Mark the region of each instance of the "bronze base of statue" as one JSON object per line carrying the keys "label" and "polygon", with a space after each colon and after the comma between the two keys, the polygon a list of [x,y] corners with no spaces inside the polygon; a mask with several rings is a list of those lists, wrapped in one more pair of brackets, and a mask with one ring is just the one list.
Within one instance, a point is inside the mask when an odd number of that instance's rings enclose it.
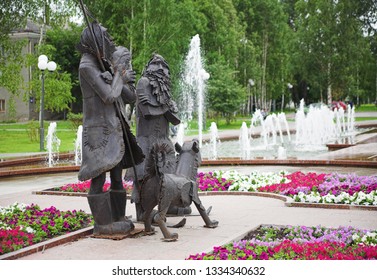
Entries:
{"label": "bronze base of statue", "polygon": [[107,234],[94,234],[93,232],[92,238],[106,239],[117,240],[121,240],[127,238],[136,238],[143,234],[144,230],[143,228],[135,228],[130,231],[126,233]]}

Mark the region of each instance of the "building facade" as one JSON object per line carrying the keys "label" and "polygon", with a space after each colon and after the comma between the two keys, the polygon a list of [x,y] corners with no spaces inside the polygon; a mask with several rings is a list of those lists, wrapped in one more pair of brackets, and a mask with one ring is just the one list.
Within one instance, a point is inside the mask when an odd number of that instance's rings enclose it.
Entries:
{"label": "building facade", "polygon": [[[36,46],[37,46],[40,39],[40,34],[41,30],[39,26],[28,20],[25,27],[14,31],[9,37],[13,40],[26,40],[26,44],[23,46],[22,53],[23,55],[35,53]],[[15,103],[16,117],[15,115],[17,121],[26,121],[40,118],[39,117],[38,112],[38,104],[35,104],[35,100],[30,93],[23,90],[20,95],[14,98]],[[0,86],[0,122],[8,121],[9,116],[9,105],[11,94],[4,88]],[[22,74],[24,82],[27,83],[32,79],[32,67],[24,67],[22,70]]]}

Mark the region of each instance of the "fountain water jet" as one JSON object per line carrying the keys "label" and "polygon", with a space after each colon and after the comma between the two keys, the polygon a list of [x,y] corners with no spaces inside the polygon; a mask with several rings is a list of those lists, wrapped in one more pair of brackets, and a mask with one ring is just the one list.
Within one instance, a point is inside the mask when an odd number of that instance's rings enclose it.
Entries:
{"label": "fountain water jet", "polygon": [[190,43],[189,50],[184,63],[183,76],[182,75],[181,85],[182,91],[179,104],[182,115],[181,119],[183,122],[193,120],[194,104],[197,104],[198,134],[199,146],[202,147],[202,136],[204,117],[205,90],[206,82],[209,78],[209,74],[205,71],[201,54],[200,41],[199,35],[197,34],[192,39]]}
{"label": "fountain water jet", "polygon": [[56,164],[59,158],[59,149],[61,141],[60,140],[56,135],[56,126],[57,126],[56,122],[51,122],[48,129],[48,133],[46,137],[46,146],[48,154],[48,166],[51,167],[55,164]]}
{"label": "fountain water jet", "polygon": [[250,140],[251,142],[251,137],[249,133],[249,130],[247,126],[246,122],[243,122],[241,127],[240,132],[239,140],[241,152],[241,159],[249,159],[250,157],[251,145]]}
{"label": "fountain water jet", "polygon": [[299,109],[296,114],[296,144],[297,148],[302,150],[325,149],[327,144],[340,138],[347,135],[351,135],[355,133],[352,117],[353,113],[351,108],[349,108],[349,117],[345,118],[344,110],[342,109],[333,111],[326,106],[323,105],[319,108],[317,108],[310,106],[308,111],[305,115],[304,108],[304,101],[301,100]]}
{"label": "fountain water jet", "polygon": [[176,138],[176,142],[180,145],[183,145],[184,141],[184,136],[185,126],[188,124],[184,123],[180,123],[178,126]]}
{"label": "fountain water jet", "polygon": [[212,122],[210,128],[211,135],[210,140],[210,144],[212,147],[211,152],[212,150],[212,154],[211,159],[217,159],[217,144],[220,143],[217,126],[215,122]]}
{"label": "fountain water jet", "polygon": [[283,146],[279,146],[278,150],[278,154],[277,159],[282,160],[287,159],[287,155],[286,150]]}
{"label": "fountain water jet", "polygon": [[251,133],[253,134],[258,123],[261,125],[261,130],[260,135],[263,139],[264,145],[266,148],[270,145],[277,145],[277,137],[279,134],[280,143],[283,144],[284,142],[282,124],[284,125],[290,142],[290,136],[289,127],[284,113],[278,113],[277,115],[273,113],[265,117],[263,116],[262,112],[258,109],[253,115],[251,120],[250,129]]}
{"label": "fountain water jet", "polygon": [[77,166],[81,165],[82,159],[82,132],[83,128],[81,124],[78,128],[77,132],[77,136],[75,142],[75,165]]}

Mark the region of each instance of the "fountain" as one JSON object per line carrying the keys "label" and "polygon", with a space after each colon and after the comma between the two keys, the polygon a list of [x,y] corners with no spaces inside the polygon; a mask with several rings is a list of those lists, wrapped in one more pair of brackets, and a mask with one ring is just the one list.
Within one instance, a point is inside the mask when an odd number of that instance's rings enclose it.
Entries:
{"label": "fountain", "polygon": [[[345,138],[356,134],[354,127],[354,111],[349,106],[346,117],[343,109],[332,111],[327,106],[315,107],[310,106],[306,113],[303,99],[296,113],[294,126],[296,130],[294,142],[292,141],[289,127],[285,113],[270,114],[266,117],[260,109],[256,110],[251,119],[250,130],[244,121],[240,130],[239,141],[222,142],[221,149],[215,152],[219,158],[238,157],[243,160],[247,160],[259,158],[284,160],[289,158],[302,159],[311,159],[321,153],[328,151],[328,144],[332,141],[340,141]],[[210,154],[215,153],[212,151],[207,151],[205,146],[203,152],[203,157],[211,158]]]}
{"label": "fountain", "polygon": [[61,141],[60,140],[56,135],[56,122],[51,122],[48,129],[48,133],[46,137],[46,146],[48,154],[48,166],[51,167],[57,163],[59,159],[59,149]]}
{"label": "fountain", "polygon": [[247,126],[246,122],[243,122],[241,127],[240,132],[239,140],[241,151],[241,159],[249,159],[250,157],[251,145],[250,141],[251,141],[248,127]]}
{"label": "fountain", "polygon": [[178,126],[176,137],[176,141],[174,141],[181,145],[183,145],[184,141],[184,133],[186,126],[187,128],[187,123],[180,123]]}
{"label": "fountain", "polygon": [[205,90],[206,82],[209,78],[209,74],[205,71],[201,54],[200,41],[199,35],[197,33],[191,40],[188,53],[185,59],[181,84],[182,91],[179,104],[181,115],[182,113],[181,120],[184,122],[190,122],[193,118],[194,108],[194,104],[197,104],[198,134],[199,146],[202,147],[202,135],[204,120],[204,116]]}
{"label": "fountain", "polygon": [[277,159],[282,160],[283,160],[287,159],[287,155],[286,148],[282,147],[284,146],[279,146],[278,149],[278,154]]}
{"label": "fountain", "polygon": [[336,139],[336,132],[334,120],[335,114],[329,108],[325,106],[321,106],[320,108],[314,107],[310,107],[306,115],[304,109],[304,104],[303,100],[301,100],[299,109],[296,114],[295,120],[296,124],[296,140],[295,145],[301,150],[321,150],[326,148],[325,144],[332,140]]}
{"label": "fountain", "polygon": [[77,132],[77,136],[75,142],[75,156],[74,161],[75,159],[75,165],[77,166],[81,165],[82,159],[82,132],[83,128],[82,125],[79,125]]}
{"label": "fountain", "polygon": [[210,144],[212,148],[211,151],[212,151],[212,155],[211,155],[210,159],[217,159],[217,146],[219,142],[220,144],[220,140],[219,138],[217,126],[215,122],[212,122],[210,128],[211,135],[210,140]]}
{"label": "fountain", "polygon": [[289,139],[290,141],[290,136],[289,127],[284,113],[279,113],[277,114],[273,113],[265,117],[262,113],[260,109],[257,109],[251,118],[250,131],[251,134],[255,134],[256,127],[260,124],[262,129],[260,135],[262,137],[265,147],[268,147],[268,145],[273,145],[277,144],[277,137],[279,134],[280,143],[284,143],[283,134],[282,123],[285,127]]}
{"label": "fountain", "polygon": [[348,107],[348,114],[346,119],[343,107],[340,110],[336,109],[333,111],[326,106],[322,105],[320,108],[312,107],[310,106],[306,115],[304,112],[304,105],[303,100],[301,100],[299,109],[296,114],[296,146],[301,150],[326,149],[326,144],[336,141],[341,141],[342,138],[356,135],[355,134],[354,119],[354,108]]}
{"label": "fountain", "polygon": [[285,113],[281,112],[283,113],[278,113],[278,118],[281,124],[282,123],[284,126],[285,130],[287,134],[288,140],[290,143],[291,139],[289,126],[288,124]]}

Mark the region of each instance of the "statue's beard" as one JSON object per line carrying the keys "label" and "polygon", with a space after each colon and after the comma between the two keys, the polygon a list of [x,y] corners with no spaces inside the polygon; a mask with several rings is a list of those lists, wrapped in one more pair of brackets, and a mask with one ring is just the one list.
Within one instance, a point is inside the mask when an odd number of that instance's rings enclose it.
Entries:
{"label": "statue's beard", "polygon": [[164,73],[165,72],[161,69],[154,71],[147,70],[144,75],[150,80],[150,84],[153,88],[152,93],[156,98],[159,103],[162,104],[170,106],[171,101],[170,86],[170,77]]}

